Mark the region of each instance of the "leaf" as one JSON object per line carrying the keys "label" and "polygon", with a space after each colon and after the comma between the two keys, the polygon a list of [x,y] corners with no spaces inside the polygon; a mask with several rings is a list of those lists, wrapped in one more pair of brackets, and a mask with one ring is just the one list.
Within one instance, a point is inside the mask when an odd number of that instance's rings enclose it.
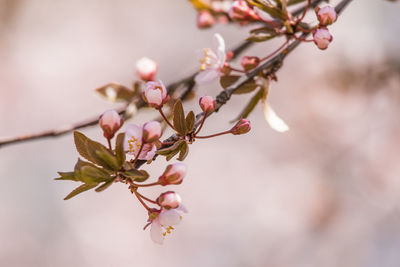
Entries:
{"label": "leaf", "polygon": [[110,180],[105,182],[95,189],[96,192],[99,192],[103,191],[109,187],[114,181],[115,180]]}
{"label": "leaf", "polygon": [[177,150],[179,150],[179,148],[182,143],[182,142],[186,142],[184,140],[180,140],[178,141],[177,141],[171,146],[161,149],[157,150],[157,152],[156,153],[160,155],[164,155],[165,156]]}
{"label": "leaf", "polygon": [[250,36],[245,39],[252,42],[263,42],[274,38],[278,35],[276,34],[251,34]]}
{"label": "leaf", "polygon": [[307,1],[305,0],[288,0],[287,2],[287,6],[293,5],[296,4]]}
{"label": "leaf", "polygon": [[79,181],[75,176],[75,173],[73,172],[59,172],[57,173],[61,176],[57,178],[54,179],[57,180],[64,180]]}
{"label": "leaf", "polygon": [[171,153],[166,156],[166,160],[168,161],[174,157],[174,156],[180,152],[180,150],[178,149],[171,152]]}
{"label": "leaf", "polygon": [[124,149],[124,143],[125,133],[121,133],[116,136],[115,152],[118,165],[118,168],[122,168],[121,167],[124,163],[126,159],[126,155]]}
{"label": "leaf", "polygon": [[[235,90],[234,94],[245,94],[253,91],[259,86],[253,79],[239,87]],[[222,76],[220,79],[220,85],[225,89],[227,88],[236,82],[240,77],[240,76],[235,75],[232,75],[228,76]]]}
{"label": "leaf", "polygon": [[83,192],[91,189],[97,186],[97,184],[83,184],[81,185],[73,190],[73,191],[64,198],[64,200],[67,200]]}
{"label": "leaf", "polygon": [[127,176],[135,181],[139,182],[143,182],[149,178],[149,175],[146,171],[142,170],[133,169],[126,171],[123,173],[126,177]]}
{"label": "leaf", "polygon": [[210,5],[201,0],[190,0],[190,1],[194,7],[198,10],[209,9],[211,9]]}
{"label": "leaf", "polygon": [[192,132],[194,127],[195,121],[195,116],[193,111],[190,111],[187,115],[185,120],[186,122],[186,127],[188,132]]}
{"label": "leaf", "polygon": [[277,18],[281,20],[286,20],[286,17],[284,12],[278,7],[273,5],[267,1],[265,0],[250,0],[249,3],[257,7],[266,12],[271,16]]}
{"label": "leaf", "polygon": [[254,109],[262,98],[264,90],[263,88],[260,88],[256,94],[252,97],[246,106],[242,111],[237,118],[232,121],[236,121],[239,120],[241,118],[247,118],[249,115]]}
{"label": "leaf", "polygon": [[83,166],[80,170],[81,179],[84,183],[89,184],[98,183],[106,181],[111,179],[110,174],[97,167],[93,166]]}
{"label": "leaf", "polygon": [[189,151],[189,147],[187,143],[188,142],[185,142],[181,144],[180,149],[180,153],[178,158],[177,159],[177,160],[182,161],[187,157]]}
{"label": "leaf", "polygon": [[99,158],[99,164],[104,167],[111,170],[119,170],[120,166],[117,160],[116,156],[113,155],[108,149],[104,148],[103,150],[103,148],[99,150],[94,151]]}
{"label": "leaf", "polygon": [[279,132],[285,132],[289,130],[289,128],[287,124],[275,113],[271,106],[267,103],[267,99],[270,88],[270,81],[266,79],[263,80],[265,80],[265,84],[263,87],[263,93],[262,100],[264,116],[267,122],[271,128]]}
{"label": "leaf", "polygon": [[109,151],[106,147],[99,143],[90,139],[83,134],[77,131],[74,131],[74,140],[78,153],[83,157],[89,161],[98,165],[109,168],[111,167],[95,152],[100,151]]}
{"label": "leaf", "polygon": [[183,136],[186,135],[187,132],[186,127],[185,116],[181,100],[177,100],[174,106],[173,111],[174,116],[173,119],[173,123],[175,128],[179,134]]}
{"label": "leaf", "polygon": [[136,92],[122,85],[115,83],[110,83],[108,84],[96,89],[97,92],[108,100],[112,102],[120,101],[127,102],[131,102],[132,98],[136,95]]}

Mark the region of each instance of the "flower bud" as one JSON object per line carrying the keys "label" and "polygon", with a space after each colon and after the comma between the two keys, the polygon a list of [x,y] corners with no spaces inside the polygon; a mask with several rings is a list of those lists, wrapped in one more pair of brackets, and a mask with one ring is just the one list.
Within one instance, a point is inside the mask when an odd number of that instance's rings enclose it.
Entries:
{"label": "flower bud", "polygon": [[181,203],[181,197],[176,193],[172,191],[168,191],[163,193],[157,198],[157,200],[156,201],[159,206],[164,208],[167,209],[173,209],[178,208]]}
{"label": "flower bud", "polygon": [[212,96],[204,96],[199,99],[199,104],[202,109],[206,114],[211,113],[215,110],[215,108],[216,102]]}
{"label": "flower bud", "polygon": [[198,28],[208,28],[214,25],[215,23],[215,19],[209,11],[205,10],[202,10],[198,15],[197,20],[197,24]]}
{"label": "flower bud", "polygon": [[257,20],[258,18],[257,14],[255,12],[248,4],[245,0],[238,0],[233,2],[228,14],[231,19],[236,20]]}
{"label": "flower bud", "polygon": [[249,132],[251,128],[250,121],[242,118],[236,124],[231,130],[231,133],[235,135],[245,134],[245,133]]}
{"label": "flower bud", "polygon": [[109,139],[113,138],[115,133],[119,130],[123,123],[123,120],[115,110],[108,110],[101,115],[99,120],[99,124],[103,131],[103,134],[105,138]]}
{"label": "flower bud", "polygon": [[234,55],[234,52],[232,51],[230,51],[226,53],[226,61],[228,61],[232,59]]}
{"label": "flower bud", "polygon": [[315,43],[318,47],[319,49],[323,50],[327,49],[329,45],[333,38],[328,29],[323,27],[324,28],[319,28],[314,31],[313,34],[313,38]]}
{"label": "flower bud", "polygon": [[150,106],[154,107],[159,108],[168,100],[167,95],[167,90],[164,85],[161,81],[155,82],[151,81],[146,83],[146,87],[143,93],[143,97],[144,99]]}
{"label": "flower bud", "polygon": [[337,20],[337,14],[334,7],[328,5],[321,8],[320,7],[316,7],[315,11],[321,26],[325,26],[329,25],[333,23]]}
{"label": "flower bud", "polygon": [[157,71],[158,67],[156,62],[146,57],[143,57],[136,62],[136,67],[137,73],[142,80],[146,81],[150,81],[154,80],[155,75]]}
{"label": "flower bud", "polygon": [[151,143],[157,140],[161,137],[162,131],[161,124],[157,121],[152,121],[145,123],[143,126],[143,135],[142,137],[144,142],[147,143]]}
{"label": "flower bud", "polygon": [[186,165],[182,163],[174,163],[167,166],[163,174],[159,177],[159,181],[161,185],[165,186],[166,185],[174,184],[178,184],[182,183],[183,179],[186,174]]}
{"label": "flower bud", "polygon": [[248,71],[252,69],[253,69],[259,65],[260,61],[261,60],[257,57],[253,56],[244,56],[243,58],[242,56],[241,63],[242,67],[246,70],[244,71]]}

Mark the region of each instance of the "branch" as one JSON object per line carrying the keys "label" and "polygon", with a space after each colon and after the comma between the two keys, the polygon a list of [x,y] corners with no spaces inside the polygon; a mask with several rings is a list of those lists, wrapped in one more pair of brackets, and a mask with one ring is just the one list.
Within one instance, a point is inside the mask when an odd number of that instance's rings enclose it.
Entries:
{"label": "branch", "polygon": [[[0,138],[0,147],[7,145],[15,144],[45,138],[62,136],[75,130],[91,126],[96,125],[101,114],[100,115],[79,122],[66,125],[53,129],[36,133],[7,138]],[[169,95],[171,94],[181,85],[186,85],[187,87],[183,94],[179,97],[182,101],[185,100],[194,87],[194,78],[198,72],[194,72],[194,73],[167,86]],[[253,72],[246,75],[246,76],[250,77],[246,80],[242,77],[227,90],[222,92],[219,97],[221,102],[217,102],[217,110],[228,101],[231,95],[233,94],[232,87],[239,85],[239,86],[255,76],[257,73],[251,76]],[[243,41],[232,50],[234,59],[255,43],[248,41]],[[140,99],[136,99],[134,103],[132,103],[138,110],[146,106],[144,102]],[[307,7],[301,7],[294,11],[292,15],[296,16],[301,14]],[[119,114],[124,115],[127,109],[128,105],[124,107],[116,109]],[[313,0],[310,6],[314,7],[324,0]],[[125,116],[125,120],[131,117],[129,116]],[[224,92],[228,95],[221,96]],[[198,126],[198,119],[196,122],[196,126]],[[339,13],[343,7],[340,7]],[[262,65],[263,66],[271,60]],[[221,101],[221,99],[226,101]]]}

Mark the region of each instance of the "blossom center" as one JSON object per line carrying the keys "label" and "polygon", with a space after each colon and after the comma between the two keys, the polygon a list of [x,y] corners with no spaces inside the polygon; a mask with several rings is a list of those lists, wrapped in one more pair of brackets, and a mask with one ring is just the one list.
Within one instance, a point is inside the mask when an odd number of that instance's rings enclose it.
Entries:
{"label": "blossom center", "polygon": [[134,153],[140,149],[141,145],[141,141],[140,141],[133,136],[128,140],[129,150],[129,152]]}
{"label": "blossom center", "polygon": [[164,230],[166,230],[163,234],[163,236],[167,236],[166,235],[171,233],[172,229],[173,230],[175,229],[171,226],[168,227]]}
{"label": "blossom center", "polygon": [[210,63],[211,61],[211,57],[213,53],[213,51],[211,49],[207,48],[203,48],[204,56],[204,57],[200,59],[201,66],[200,67],[201,72],[211,65]]}

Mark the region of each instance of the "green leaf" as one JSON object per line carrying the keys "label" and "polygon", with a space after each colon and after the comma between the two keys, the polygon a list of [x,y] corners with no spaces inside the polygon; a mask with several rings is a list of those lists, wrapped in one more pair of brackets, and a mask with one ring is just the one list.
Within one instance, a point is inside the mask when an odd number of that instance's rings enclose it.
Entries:
{"label": "green leaf", "polygon": [[164,156],[168,155],[173,152],[177,150],[179,151],[179,148],[182,143],[182,142],[186,142],[184,140],[180,140],[178,141],[177,141],[171,146],[161,149],[157,150],[157,152],[156,153],[160,155],[164,155]]}
{"label": "green leaf", "polygon": [[83,184],[81,185],[73,190],[73,191],[64,198],[64,200],[67,200],[83,192],[91,189],[97,186],[97,184]]}
{"label": "green leaf", "polygon": [[114,181],[115,180],[110,180],[105,182],[95,189],[96,192],[99,192],[103,191],[109,187]]}
{"label": "green leaf", "polygon": [[[74,140],[78,153],[83,157],[89,161],[98,165],[105,167],[109,169],[114,169],[116,164],[111,165],[103,158],[105,157],[110,158],[106,156],[109,155],[113,156],[105,146],[97,142],[92,140],[81,133],[77,131],[74,131]],[[98,152],[101,151],[99,156]]]}
{"label": "green leaf", "polygon": [[186,127],[188,132],[192,132],[194,127],[195,121],[195,116],[193,111],[190,111],[187,115],[185,120],[186,122]]}
{"label": "green leaf", "polygon": [[189,147],[187,143],[188,142],[185,142],[181,144],[180,149],[180,153],[178,158],[177,159],[177,160],[182,161],[187,157],[189,151]]}
{"label": "green leaf", "polygon": [[252,42],[262,42],[267,41],[274,38],[279,35],[273,34],[251,34],[250,36],[245,39]]}
{"label": "green leaf", "polygon": [[236,121],[241,118],[247,118],[249,115],[251,113],[262,98],[264,93],[264,89],[262,88],[260,88],[256,94],[252,97],[246,106],[236,119],[232,121]]}
{"label": "green leaf", "polygon": [[[254,91],[258,86],[254,80],[249,80],[251,81],[247,82],[241,86],[236,90],[235,90],[234,94],[245,94]],[[220,85],[225,89],[227,88],[236,82],[240,77],[241,76],[231,75],[229,76],[222,76],[220,79]]]}
{"label": "green leaf", "polygon": [[173,113],[174,114],[173,121],[174,126],[178,133],[183,136],[186,135],[187,131],[186,127],[185,116],[181,100],[177,100],[174,106]]}
{"label": "green leaf", "polygon": [[288,0],[287,2],[287,6],[293,5],[296,4],[307,1],[305,0]]}
{"label": "green leaf", "polygon": [[168,161],[174,157],[174,156],[180,152],[180,150],[178,149],[171,152],[171,153],[166,156],[166,160]]}
{"label": "green leaf", "polygon": [[136,94],[135,91],[132,90],[122,85],[115,83],[110,83],[108,84],[96,89],[97,92],[108,100],[112,102],[120,101],[127,102],[129,103]]}
{"label": "green leaf", "polygon": [[271,16],[275,18],[277,18],[281,20],[286,20],[286,17],[284,12],[278,7],[273,5],[266,0],[251,0],[253,1],[249,1],[249,3],[255,6],[256,6],[266,12]]}
{"label": "green leaf", "polygon": [[107,181],[111,179],[110,174],[103,170],[97,167],[93,166],[82,166],[80,170],[81,179],[84,183],[89,184],[97,183],[95,184],[97,184],[101,182]]}
{"label": "green leaf", "polygon": [[102,148],[99,150],[94,151],[99,158],[99,164],[104,167],[111,170],[119,170],[120,166],[117,160],[116,156],[113,155],[109,150],[105,148]]}
{"label": "green leaf", "polygon": [[75,176],[75,173],[73,172],[59,172],[57,173],[61,176],[57,178],[54,179],[57,180],[64,180],[79,181]]}
{"label": "green leaf", "polygon": [[117,135],[116,139],[115,152],[118,165],[118,168],[122,168],[121,167],[124,163],[126,159],[126,155],[124,149],[124,145],[125,133],[121,133]]}
{"label": "green leaf", "polygon": [[126,170],[123,174],[126,176],[127,176],[135,181],[140,182],[142,182],[148,179],[149,178],[149,174],[146,171],[142,170],[132,169],[127,171]]}

